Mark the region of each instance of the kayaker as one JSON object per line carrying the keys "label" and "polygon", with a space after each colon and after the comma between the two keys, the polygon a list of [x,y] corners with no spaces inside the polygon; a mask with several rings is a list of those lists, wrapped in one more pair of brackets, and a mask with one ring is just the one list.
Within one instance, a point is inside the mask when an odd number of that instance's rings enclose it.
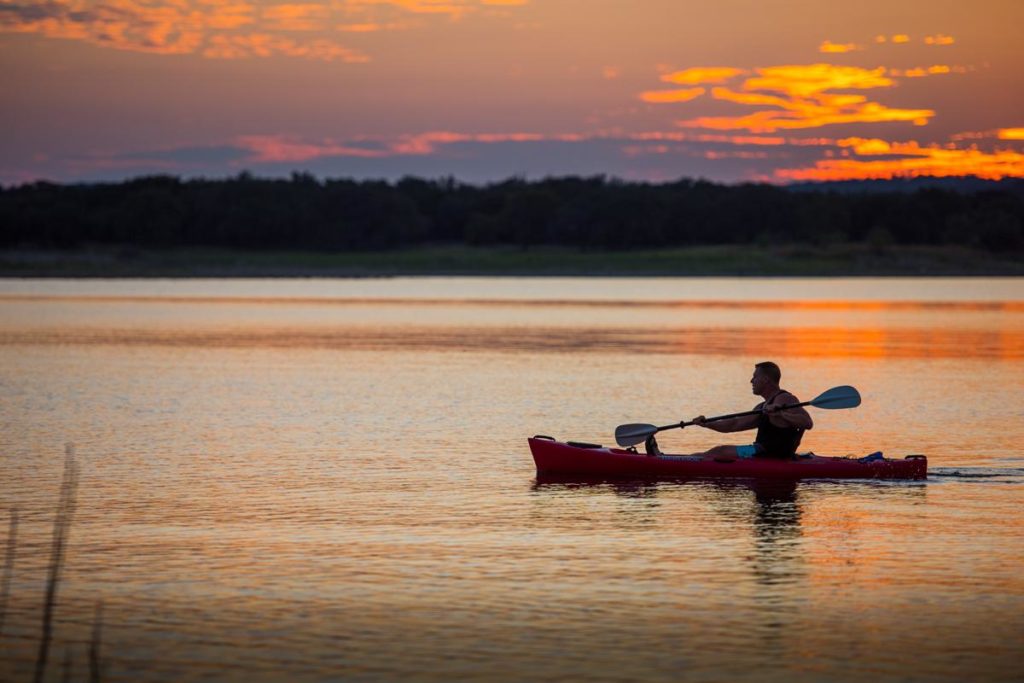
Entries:
{"label": "kayaker", "polygon": [[[757,429],[757,433],[753,443],[739,446],[727,445],[717,446],[703,453],[693,454],[716,460],[731,460],[756,457],[789,458],[794,455],[804,432],[813,427],[813,421],[809,413],[802,407],[783,410],[784,406],[800,403],[799,399],[791,393],[780,388],[781,370],[775,362],[762,362],[756,364],[751,380],[752,392],[765,400],[753,409],[762,411],[758,414],[705,423],[705,416],[701,415],[692,420],[696,425],[716,431],[727,433]],[[657,451],[657,445],[653,443],[653,450]]]}

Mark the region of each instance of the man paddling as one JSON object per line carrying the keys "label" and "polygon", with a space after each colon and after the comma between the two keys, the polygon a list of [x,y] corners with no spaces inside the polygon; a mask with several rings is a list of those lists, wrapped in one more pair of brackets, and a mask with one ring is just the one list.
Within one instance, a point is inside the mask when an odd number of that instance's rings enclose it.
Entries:
{"label": "man paddling", "polygon": [[[804,432],[813,427],[813,419],[803,407],[783,408],[801,402],[793,394],[780,388],[781,372],[777,364],[770,362],[756,363],[751,380],[752,392],[765,400],[756,407],[757,414],[710,422],[702,415],[693,419],[693,423],[705,428],[726,433],[757,429],[757,434],[753,443],[739,446],[725,445],[714,447],[704,453],[691,454],[714,460],[734,460],[738,458],[767,457],[788,458],[794,455]],[[645,445],[649,454],[660,455],[652,434]]]}

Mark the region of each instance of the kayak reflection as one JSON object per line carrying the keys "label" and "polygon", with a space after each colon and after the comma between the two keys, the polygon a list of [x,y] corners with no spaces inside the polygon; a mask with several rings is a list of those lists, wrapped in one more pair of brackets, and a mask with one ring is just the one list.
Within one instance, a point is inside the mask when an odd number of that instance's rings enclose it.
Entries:
{"label": "kayak reflection", "polygon": [[[804,573],[800,556],[802,506],[799,501],[797,480],[712,479],[628,480],[558,475],[538,475],[533,487],[534,493],[561,493],[605,495],[609,493],[628,499],[643,499],[647,504],[639,508],[633,504],[623,513],[629,517],[625,527],[632,529],[661,525],[665,517],[658,500],[659,494],[691,494],[703,500],[694,500],[693,504],[708,508],[709,516],[726,520],[731,528],[750,528],[753,538],[753,552],[747,557],[755,582],[763,586],[773,586],[801,579]],[[771,600],[771,593],[764,595],[765,600]]]}
{"label": "kayak reflection", "polygon": [[800,488],[811,488],[821,493],[843,495],[847,492],[870,489],[874,497],[884,496],[915,497],[924,495],[927,485],[926,480],[898,480],[894,481],[865,479],[802,479],[696,478],[675,477],[641,478],[629,478],[594,475],[554,474],[537,473],[531,487],[534,492],[579,490],[597,493],[610,491],[618,495],[631,498],[656,496],[659,491],[675,491],[688,486],[709,488],[724,492],[748,491],[753,493],[757,502],[769,505],[780,500],[786,501],[795,496]]}
{"label": "kayak reflection", "polygon": [[[548,475],[538,474],[531,489],[536,493],[568,491],[599,494],[609,492],[625,498],[656,501],[659,492],[678,491],[682,487],[695,487],[703,491],[712,491],[717,493],[709,503],[719,508],[716,513],[726,517],[734,517],[736,522],[753,521],[756,529],[765,530],[762,535],[768,537],[772,535],[768,530],[775,527],[790,527],[799,525],[800,513],[797,501],[797,480],[710,479],[631,479],[592,477],[572,475]],[[736,493],[753,492],[754,507],[737,518]],[[657,509],[656,504],[647,509]]]}
{"label": "kayak reflection", "polygon": [[757,481],[750,484],[755,499],[753,509],[753,531],[755,552],[752,561],[752,568],[757,582],[766,587],[802,578],[804,574],[802,564],[799,560],[799,544],[802,536],[801,529],[802,507],[798,502],[797,481]]}
{"label": "kayak reflection", "polygon": [[[684,534],[691,533],[675,524],[672,519],[680,499],[686,498],[685,507],[690,510],[689,519],[695,519],[694,509],[702,518],[723,520],[727,529],[749,529],[753,542],[752,551],[747,557],[753,580],[763,587],[779,586],[803,580],[805,574],[803,558],[805,507],[822,504],[825,498],[862,498],[866,495],[876,501],[882,498],[924,499],[927,488],[926,482],[856,480],[714,479],[672,479],[640,480],[562,475],[538,475],[532,486],[533,493],[546,498],[548,493],[559,499],[556,513],[549,505],[554,499],[547,499],[537,516],[555,515],[564,523],[566,510],[579,510],[578,520],[587,519],[589,526],[594,526],[593,505],[583,506],[572,500],[578,496],[606,496],[610,494],[635,503],[617,509],[619,521],[605,520],[605,528],[634,531],[640,528],[675,529]],[[772,591],[767,591],[762,599],[772,601]]]}

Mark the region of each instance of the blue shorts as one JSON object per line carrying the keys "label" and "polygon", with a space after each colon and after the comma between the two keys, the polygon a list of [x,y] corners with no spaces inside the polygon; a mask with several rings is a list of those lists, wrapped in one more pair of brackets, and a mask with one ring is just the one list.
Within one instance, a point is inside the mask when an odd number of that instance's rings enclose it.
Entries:
{"label": "blue shorts", "polygon": [[762,445],[755,443],[750,445],[736,446],[737,457],[745,459],[765,454],[765,450]]}

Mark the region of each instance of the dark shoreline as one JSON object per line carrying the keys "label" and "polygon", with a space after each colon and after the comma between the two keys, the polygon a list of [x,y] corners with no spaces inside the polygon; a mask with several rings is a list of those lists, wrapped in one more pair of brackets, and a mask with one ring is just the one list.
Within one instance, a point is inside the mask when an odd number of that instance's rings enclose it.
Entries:
{"label": "dark shoreline", "polygon": [[1014,253],[999,255],[984,250],[950,246],[888,246],[881,248],[860,244],[823,246],[705,246],[656,250],[590,251],[553,247],[536,248],[440,246],[369,252],[318,252],[266,251],[184,248],[157,250],[102,248],[67,250],[11,249],[0,251],[0,278],[335,278],[423,276],[465,276],[676,277],[1024,277],[1024,260]]}

